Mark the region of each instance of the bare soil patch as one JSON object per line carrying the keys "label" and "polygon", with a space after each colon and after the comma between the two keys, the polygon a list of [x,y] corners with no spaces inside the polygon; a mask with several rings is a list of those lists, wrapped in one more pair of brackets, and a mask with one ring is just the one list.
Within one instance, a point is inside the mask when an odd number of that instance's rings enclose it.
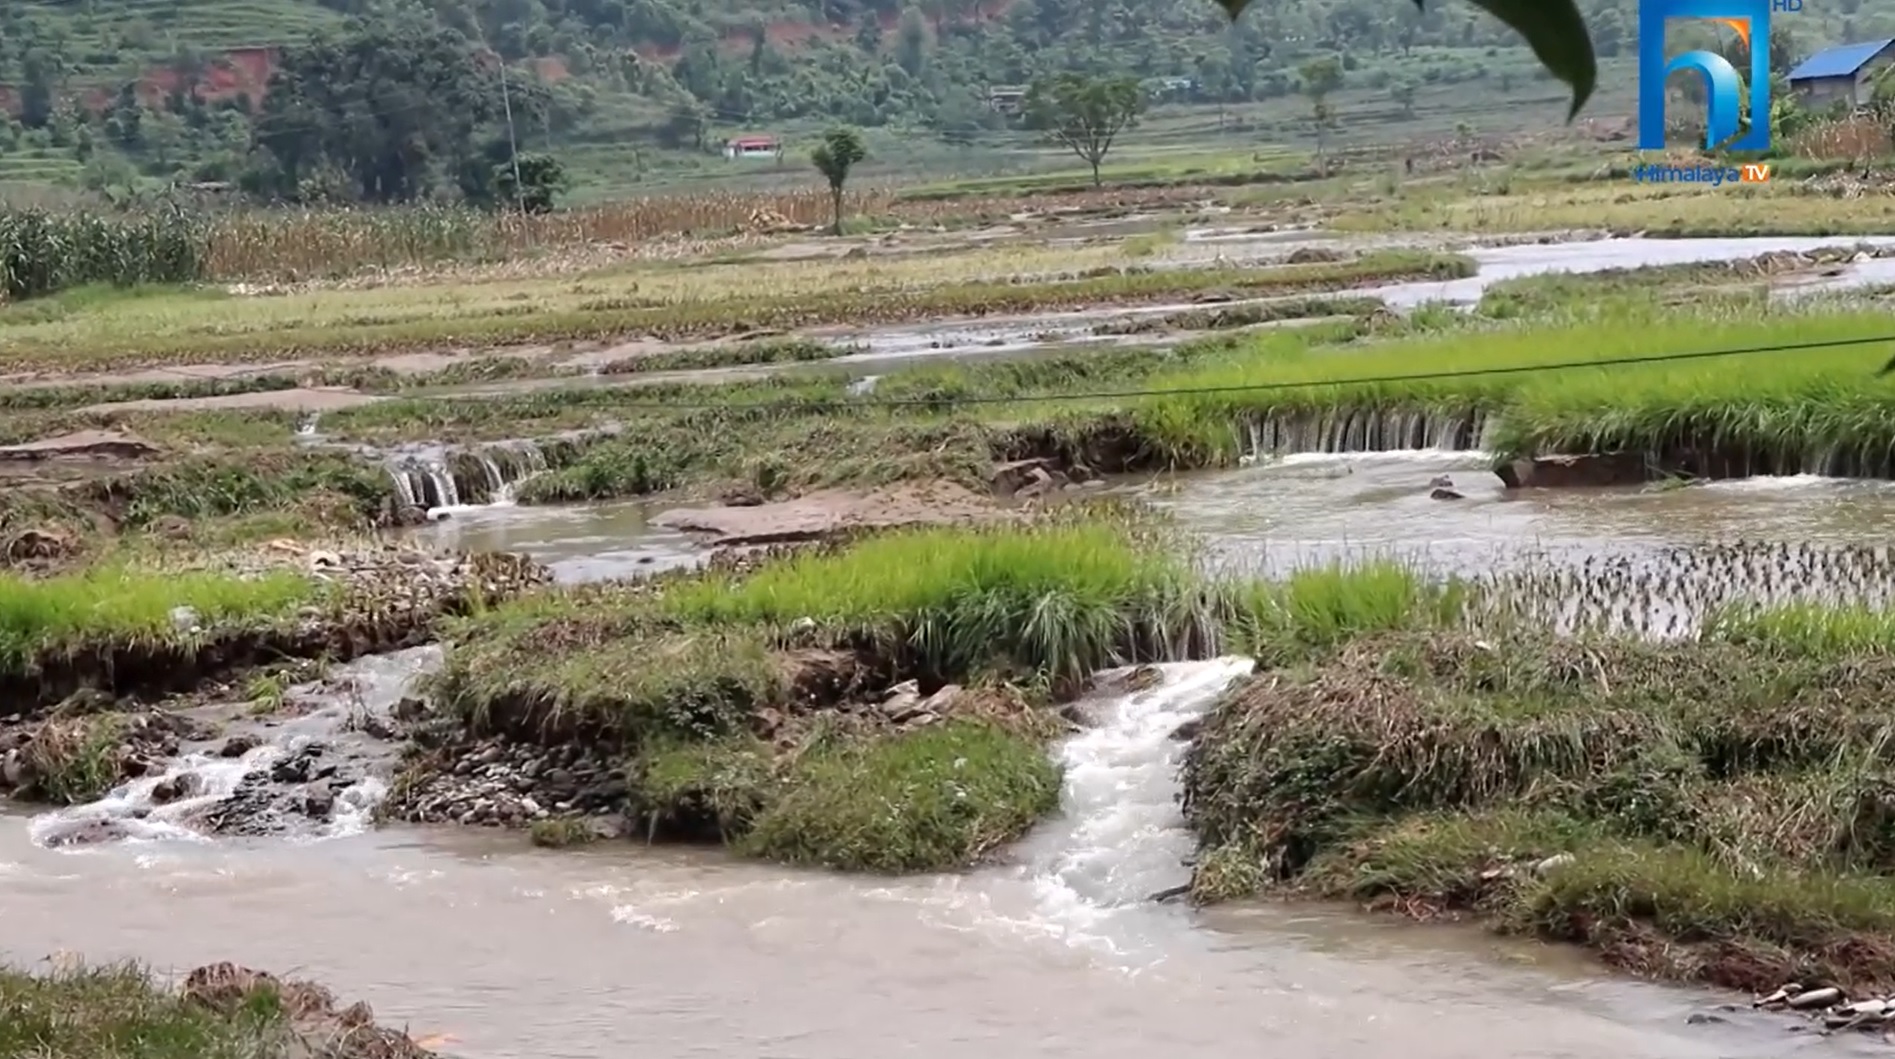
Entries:
{"label": "bare soil patch", "polygon": [[161,450],[155,445],[128,432],[108,430],[86,430],[14,445],[0,446],[0,460],[37,463],[43,461],[98,460],[125,461],[142,459],[158,455]]}
{"label": "bare soil patch", "polygon": [[655,525],[708,535],[713,546],[768,544],[814,540],[858,530],[1005,520],[1022,517],[992,499],[949,481],[898,484],[865,493],[835,490],[820,491],[790,500],[750,505],[670,510],[652,519]]}

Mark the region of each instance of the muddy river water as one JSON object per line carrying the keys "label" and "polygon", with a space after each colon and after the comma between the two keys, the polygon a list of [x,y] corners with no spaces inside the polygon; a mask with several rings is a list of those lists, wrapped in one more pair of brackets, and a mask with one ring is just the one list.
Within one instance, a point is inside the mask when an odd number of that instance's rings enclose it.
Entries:
{"label": "muddy river water", "polygon": [[[733,862],[711,851],[653,851],[622,843],[575,852],[531,850],[517,834],[389,828],[292,839],[129,842],[71,851],[40,848],[28,817],[0,819],[0,948],[18,961],[69,948],[93,958],[138,957],[168,968],[225,958],[316,977],[418,1032],[451,1034],[448,1053],[485,1059],[727,1056],[840,1059],[885,1055],[1232,1056],[1590,1057],[1773,1056],[1813,1049],[1848,1052],[1870,1045],[1793,1033],[1774,1018],[1717,1010],[1727,996],[1608,979],[1575,956],[1455,928],[1420,928],[1333,911],[1269,905],[1198,913],[1141,899],[1185,879],[1190,840],[1177,828],[1174,727],[1203,708],[1244,663],[1224,660],[1169,666],[1159,689],[1090,704],[1096,724],[1065,745],[1064,815],[1033,834],[1002,863],[962,875],[903,880],[849,879]],[[1282,566],[1349,552],[1396,550],[1456,570],[1567,550],[1632,554],[1736,535],[1790,541],[1856,541],[1895,512],[1895,489],[1806,479],[1511,500],[1470,455],[1425,453],[1313,458],[1136,486],[1231,558]],[[686,542],[645,528],[641,509],[626,504],[585,510],[470,509],[427,531],[467,545],[518,547],[550,559],[569,580],[616,576],[690,559]],[[354,666],[381,703],[438,652]],[[1463,500],[1429,500],[1427,482],[1445,472]]]}

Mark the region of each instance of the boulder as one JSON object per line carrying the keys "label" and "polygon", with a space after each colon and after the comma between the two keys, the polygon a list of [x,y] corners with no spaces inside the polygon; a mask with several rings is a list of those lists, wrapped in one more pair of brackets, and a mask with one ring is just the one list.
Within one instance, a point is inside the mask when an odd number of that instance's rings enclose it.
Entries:
{"label": "boulder", "polygon": [[1621,452],[1595,455],[1551,455],[1514,460],[1495,469],[1507,488],[1561,488],[1615,486],[1641,483],[1648,478],[1647,460],[1642,453]]}

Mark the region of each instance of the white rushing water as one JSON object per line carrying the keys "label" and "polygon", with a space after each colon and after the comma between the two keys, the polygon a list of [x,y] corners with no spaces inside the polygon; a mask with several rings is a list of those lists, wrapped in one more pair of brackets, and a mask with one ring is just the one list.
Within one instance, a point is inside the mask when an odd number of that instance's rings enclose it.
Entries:
{"label": "white rushing water", "polygon": [[[174,760],[158,775],[142,777],[119,786],[95,801],[37,815],[29,822],[29,833],[35,843],[47,845],[88,825],[110,823],[127,841],[209,841],[185,821],[232,796],[247,774],[266,768],[283,753],[283,748],[264,744],[237,758],[223,759],[207,753],[189,753]],[[194,781],[191,795],[160,803],[154,794],[162,785],[174,786],[187,777]],[[71,847],[76,853],[85,847]]]}
{"label": "white rushing water", "polygon": [[[1252,659],[1228,656],[1210,661],[1155,665],[1156,683],[1144,689],[1099,697],[1087,704],[1090,726],[1061,745],[1057,756],[1065,771],[1061,817],[1032,836],[1025,849],[1038,918],[1071,943],[1124,955],[1158,946],[1162,935],[1176,934],[1175,915],[1152,908],[1149,895],[1186,882],[1193,841],[1180,814],[1178,772],[1188,744],[1173,737],[1181,725],[1204,716],[1231,684],[1253,671]],[[1129,670],[1111,670],[1099,675],[1105,683],[1124,679]]]}

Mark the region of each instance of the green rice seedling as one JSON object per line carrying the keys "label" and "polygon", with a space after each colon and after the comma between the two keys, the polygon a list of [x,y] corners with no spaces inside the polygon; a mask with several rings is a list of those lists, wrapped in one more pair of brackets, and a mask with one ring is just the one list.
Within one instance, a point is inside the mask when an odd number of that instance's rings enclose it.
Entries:
{"label": "green rice seedling", "polygon": [[971,865],[997,847],[1016,838],[1057,806],[1060,774],[1036,742],[985,722],[952,721],[918,731],[810,751],[799,757],[787,771],[781,796],[757,817],[753,828],[737,843],[742,853],[776,860],[846,870],[892,873],[943,870]]}
{"label": "green rice seedling", "polygon": [[29,673],[36,659],[72,653],[103,642],[176,641],[188,636],[172,613],[178,608],[189,608],[202,628],[277,620],[319,597],[318,585],[299,575],[279,573],[250,578],[208,572],[157,572],[109,566],[54,578],[33,580],[0,573],[0,674]]}
{"label": "green rice seedling", "polygon": [[1407,629],[1449,627],[1460,622],[1465,589],[1459,582],[1435,583],[1405,564],[1385,559],[1361,563],[1336,563],[1297,569],[1262,593],[1250,609],[1256,616],[1257,652],[1267,656],[1287,651],[1332,649],[1363,635]]}
{"label": "green rice seedling", "polygon": [[1073,523],[1047,526],[929,529],[868,539],[841,553],[789,559],[741,580],[711,579],[666,593],[664,607],[685,622],[759,624],[783,627],[806,617],[837,635],[864,636],[891,657],[909,656],[923,672],[959,678],[997,666],[1011,665],[1073,683],[1106,665],[1158,657],[1181,657],[1219,641],[1213,602],[1182,559],[1141,545],[1121,526]]}
{"label": "green rice seedling", "polygon": [[[1141,421],[1160,425],[1178,449],[1185,438],[1222,463],[1241,455],[1240,424],[1354,413],[1492,420],[1490,432],[1467,426],[1457,432],[1464,447],[1479,441],[1502,459],[1544,452],[1667,451],[1713,437],[1732,451],[1749,452],[1755,470],[1867,467],[1895,436],[1886,414],[1895,385],[1870,377],[1885,357],[1862,345],[1717,360],[1536,371],[1537,367],[1631,356],[1860,339],[1889,331],[1884,317],[1860,313],[1774,311],[1737,322],[1629,312],[1621,319],[1564,327],[1539,326],[1365,343],[1347,358],[1276,344],[1268,357],[1233,356],[1153,378],[1154,394],[1136,408]],[[1398,381],[1405,374],[1505,370],[1457,379]],[[1413,429],[1378,428],[1377,434],[1406,439]],[[1338,448],[1350,432],[1345,424],[1329,433]]]}
{"label": "green rice seedling", "polygon": [[1837,606],[1814,603],[1793,603],[1770,606],[1728,605],[1715,612],[1707,624],[1706,637],[1771,650],[1829,656],[1871,652],[1884,653],[1895,648],[1895,613],[1863,606]]}

